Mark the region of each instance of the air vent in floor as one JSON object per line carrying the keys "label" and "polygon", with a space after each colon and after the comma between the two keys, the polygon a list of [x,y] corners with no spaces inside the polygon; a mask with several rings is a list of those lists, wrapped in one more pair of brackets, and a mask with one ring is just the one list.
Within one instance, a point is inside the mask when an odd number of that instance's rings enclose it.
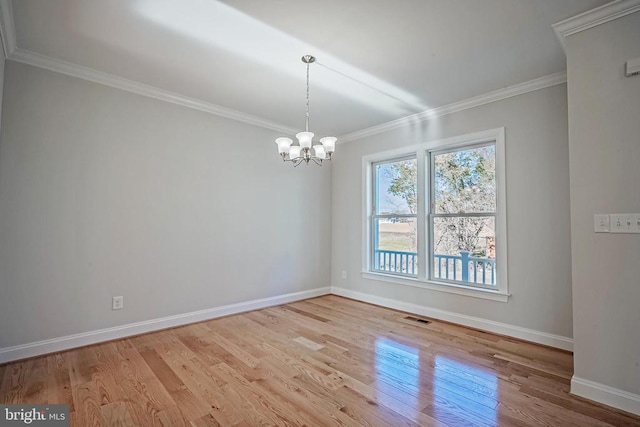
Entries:
{"label": "air vent in floor", "polygon": [[431,323],[431,322],[425,319],[415,317],[411,316],[406,316],[405,319],[425,324],[427,324]]}

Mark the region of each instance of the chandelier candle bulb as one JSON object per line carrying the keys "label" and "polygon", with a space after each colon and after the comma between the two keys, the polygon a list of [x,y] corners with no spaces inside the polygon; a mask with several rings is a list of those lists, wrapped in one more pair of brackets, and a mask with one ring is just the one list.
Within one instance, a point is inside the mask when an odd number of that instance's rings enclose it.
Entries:
{"label": "chandelier candle bulb", "polygon": [[278,154],[282,157],[283,161],[291,161],[295,168],[304,161],[307,165],[311,161],[321,166],[323,160],[331,160],[332,154],[335,150],[336,137],[325,137],[320,139],[321,145],[313,145],[313,141],[314,133],[309,131],[309,64],[315,62],[315,57],[308,55],[302,56],[302,62],[306,64],[307,69],[306,78],[306,110],[305,131],[295,134],[299,145],[294,145],[292,138],[280,137],[275,140],[278,147]]}

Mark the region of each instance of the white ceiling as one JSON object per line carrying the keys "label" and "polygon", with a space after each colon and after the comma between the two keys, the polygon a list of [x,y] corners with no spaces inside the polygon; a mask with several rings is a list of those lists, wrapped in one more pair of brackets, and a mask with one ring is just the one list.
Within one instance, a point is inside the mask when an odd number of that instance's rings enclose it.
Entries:
{"label": "white ceiling", "polygon": [[13,0],[12,5],[17,48],[30,51],[238,111],[295,129],[304,127],[305,67],[299,60],[304,53],[316,56],[319,63],[311,66],[311,129],[318,135],[342,135],[433,108],[565,70],[567,61],[551,25],[608,2],[604,0],[209,0]]}

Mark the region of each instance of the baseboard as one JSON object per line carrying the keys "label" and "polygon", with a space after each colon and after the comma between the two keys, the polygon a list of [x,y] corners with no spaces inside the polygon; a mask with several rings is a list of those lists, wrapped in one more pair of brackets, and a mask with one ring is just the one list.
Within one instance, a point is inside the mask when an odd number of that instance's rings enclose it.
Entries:
{"label": "baseboard", "polygon": [[8,362],[56,352],[112,340],[202,321],[253,310],[292,302],[328,294],[330,293],[330,287],[323,287],[310,290],[286,294],[202,310],[114,327],[87,332],[5,348],[0,348],[0,364]]}
{"label": "baseboard", "polygon": [[568,351],[573,351],[573,339],[568,337],[561,336],[484,319],[429,307],[422,306],[393,299],[391,299],[338,287],[331,287],[331,293],[361,301],[437,319],[462,325],[490,332],[520,339]]}
{"label": "baseboard", "polygon": [[216,318],[229,315],[315,297],[331,293],[361,301],[409,312],[487,331],[571,351],[573,347],[573,340],[569,338],[456,313],[390,299],[337,287],[325,287],[311,290],[287,294],[239,303],[145,321],[30,343],[0,349],[0,364],[27,358],[131,336]]}
{"label": "baseboard", "polygon": [[636,415],[640,415],[640,395],[618,389],[599,383],[580,378],[574,375],[571,380],[571,393],[577,396],[625,411]]}

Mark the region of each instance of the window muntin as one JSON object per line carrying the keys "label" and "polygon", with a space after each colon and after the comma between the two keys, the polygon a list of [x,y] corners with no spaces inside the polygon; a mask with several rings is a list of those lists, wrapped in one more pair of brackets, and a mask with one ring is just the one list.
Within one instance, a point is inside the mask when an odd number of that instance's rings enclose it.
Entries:
{"label": "window muntin", "polygon": [[496,250],[496,213],[497,207],[496,186],[496,143],[492,142],[427,152],[432,172],[429,187],[432,203],[429,217],[429,237],[430,270],[429,278],[433,280],[493,289],[497,289]]}
{"label": "window muntin", "polygon": [[372,245],[371,258],[371,270],[379,272],[416,277],[418,273],[417,235],[417,163],[416,156],[373,163],[372,168],[372,184],[373,195],[372,199],[371,236]]}

